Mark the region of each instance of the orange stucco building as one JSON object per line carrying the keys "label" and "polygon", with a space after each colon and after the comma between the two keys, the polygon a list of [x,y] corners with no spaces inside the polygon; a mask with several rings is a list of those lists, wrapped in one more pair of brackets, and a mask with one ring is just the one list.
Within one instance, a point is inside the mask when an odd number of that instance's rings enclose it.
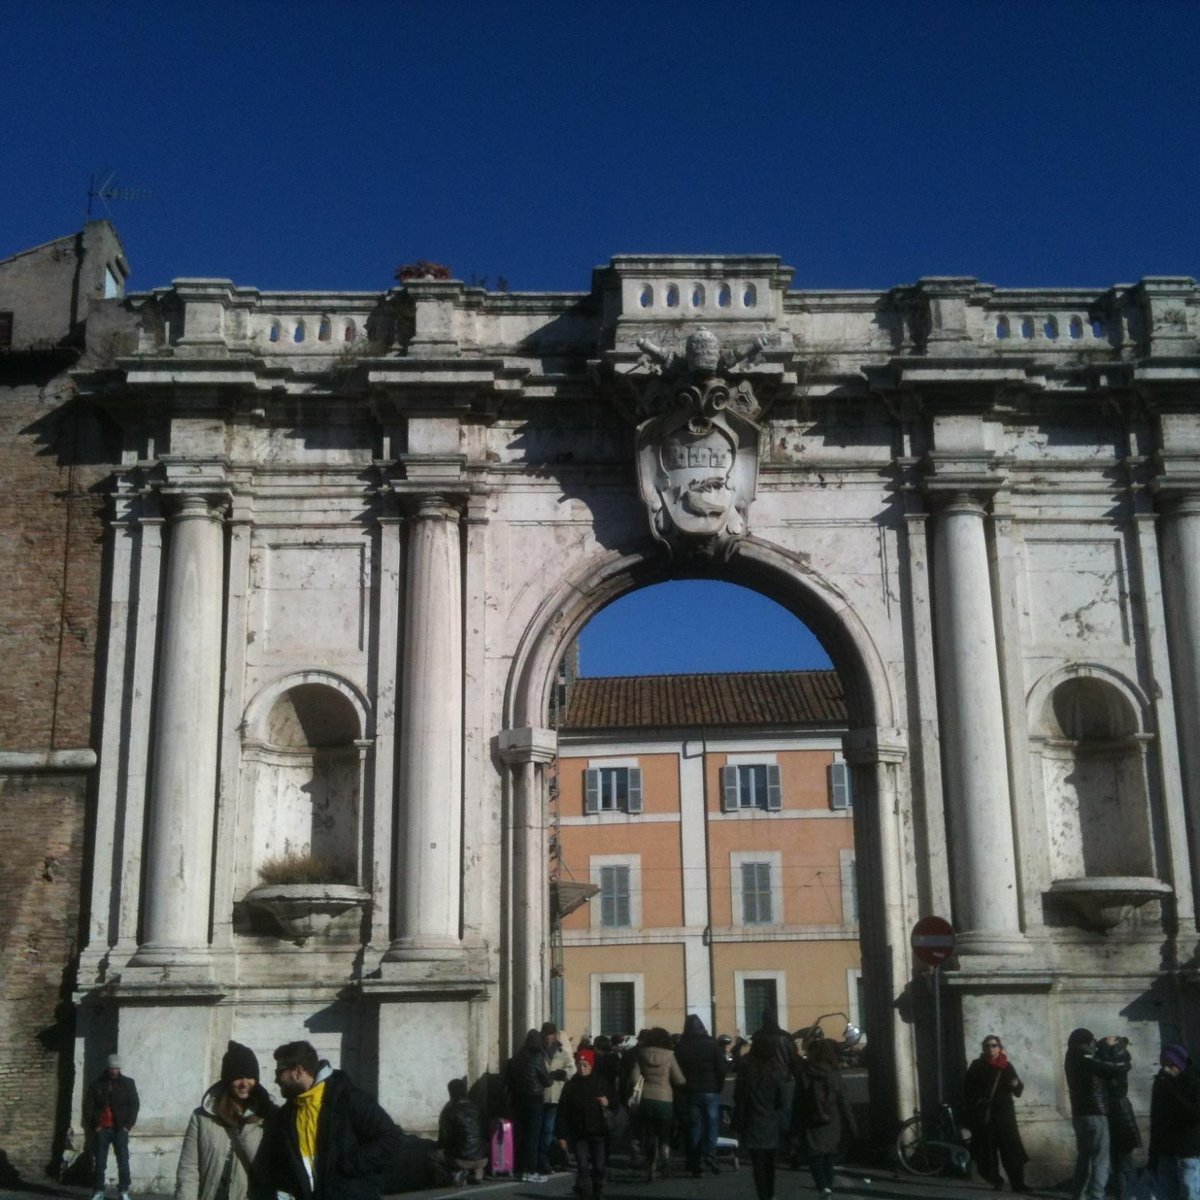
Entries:
{"label": "orange stucco building", "polygon": [[781,1026],[794,1029],[834,1011],[860,1022],[860,965],[852,796],[841,750],[846,711],[837,675],[830,671],[582,679],[575,681],[560,730],[554,841],[561,916],[555,962],[562,981],[556,1000],[562,1025],[572,1035],[629,1032],[656,1024],[677,1032],[688,1012],[699,1012],[712,1032],[750,1035],[767,1007],[775,1007]]}

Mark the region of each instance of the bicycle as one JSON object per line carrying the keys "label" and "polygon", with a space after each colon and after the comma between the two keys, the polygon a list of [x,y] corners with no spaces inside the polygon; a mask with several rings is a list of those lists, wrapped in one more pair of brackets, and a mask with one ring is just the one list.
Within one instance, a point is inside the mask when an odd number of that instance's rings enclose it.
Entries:
{"label": "bicycle", "polygon": [[966,1178],[970,1170],[969,1138],[959,1124],[950,1104],[944,1103],[929,1112],[916,1114],[901,1125],[896,1141],[896,1153],[899,1163],[910,1173],[921,1176],[954,1173]]}

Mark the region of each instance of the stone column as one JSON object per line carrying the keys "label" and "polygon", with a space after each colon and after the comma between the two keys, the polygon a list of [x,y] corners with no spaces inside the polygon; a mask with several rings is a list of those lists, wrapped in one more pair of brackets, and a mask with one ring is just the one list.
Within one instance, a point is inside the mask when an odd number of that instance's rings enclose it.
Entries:
{"label": "stone column", "polygon": [[[1178,727],[1178,742],[1183,775],[1183,802],[1194,831],[1200,824],[1200,646],[1200,491],[1188,491],[1167,499],[1162,526],[1162,587],[1170,634],[1169,651]],[[1189,860],[1185,830],[1172,830],[1169,845],[1180,916],[1191,915],[1194,903],[1179,895]],[[1200,894],[1200,863],[1191,862],[1191,884],[1195,894]],[[1170,785],[1167,780],[1168,823],[1171,827]]]}
{"label": "stone column", "polygon": [[166,582],[162,609],[147,850],[142,944],[134,960],[135,965],[173,965],[207,953],[211,894],[213,832],[215,820],[221,677],[224,544],[221,512],[209,494],[186,492],[164,498],[168,506]]}
{"label": "stone column", "polygon": [[1012,816],[1007,764],[1005,722],[982,503],[970,493],[957,493],[944,506],[936,517],[934,567],[935,632],[940,717],[956,923],[960,933],[960,946],[964,953],[1003,954],[1026,948],[1020,929]]}
{"label": "stone column", "polygon": [[386,956],[391,959],[451,958],[461,950],[460,938],[463,698],[461,552],[458,509],[440,496],[423,498],[409,526],[401,679],[400,778],[398,832],[397,938]]}
{"label": "stone column", "polygon": [[549,939],[549,853],[545,795],[545,768],[557,756],[557,736],[554,730],[527,727],[504,730],[499,743],[502,758],[512,769],[507,837],[510,885],[511,945],[509,952],[510,1029],[513,1047],[519,1045],[529,1028],[539,1027],[548,1015],[547,951]]}

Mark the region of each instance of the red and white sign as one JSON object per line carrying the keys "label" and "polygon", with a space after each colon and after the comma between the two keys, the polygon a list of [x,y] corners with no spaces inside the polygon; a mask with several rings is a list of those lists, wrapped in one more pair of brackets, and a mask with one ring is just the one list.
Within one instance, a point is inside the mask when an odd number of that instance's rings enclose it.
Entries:
{"label": "red and white sign", "polygon": [[910,942],[915,955],[921,962],[937,967],[951,957],[955,949],[955,933],[949,922],[939,916],[928,916],[919,920],[914,926],[911,933]]}

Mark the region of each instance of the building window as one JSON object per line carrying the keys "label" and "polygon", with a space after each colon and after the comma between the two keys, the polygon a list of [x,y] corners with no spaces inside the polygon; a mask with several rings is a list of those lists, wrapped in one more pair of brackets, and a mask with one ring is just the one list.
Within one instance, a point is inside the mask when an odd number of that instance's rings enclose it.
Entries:
{"label": "building window", "polygon": [[590,1028],[594,1033],[615,1034],[631,1034],[646,1025],[644,978],[640,973],[597,973],[590,975]]}
{"label": "building window", "polygon": [[764,1015],[770,1012],[778,1019],[779,1008],[778,1004],[777,983],[776,978],[746,978],[742,981],[743,991],[743,1009],[745,1016],[744,1032],[749,1036],[761,1028]]}
{"label": "building window", "polygon": [[0,349],[10,349],[12,345],[13,335],[13,312],[9,311],[0,311]]}
{"label": "building window", "polygon": [[631,911],[630,868],[625,865],[604,866],[599,869],[601,925],[607,928],[628,928],[631,924]]}
{"label": "building window", "polygon": [[589,880],[598,889],[589,906],[591,928],[597,930],[621,931],[640,928],[642,924],[641,895],[641,860],[637,854],[629,855],[594,855],[589,858]]}
{"label": "building window", "polygon": [[829,799],[831,810],[849,810],[852,806],[851,778],[848,765],[844,762],[834,762],[829,765],[828,772]]}
{"label": "building window", "polygon": [[637,814],[642,812],[642,773],[639,768],[626,766],[606,766],[585,769],[585,813],[590,815],[602,812],[622,812]]}
{"label": "building window", "polygon": [[757,763],[728,765],[721,768],[721,776],[724,811],[752,810],[777,811],[781,808],[781,779],[779,766],[775,764]]}
{"label": "building window", "polygon": [[744,924],[771,924],[774,920],[772,897],[771,862],[741,862],[742,919]]}

